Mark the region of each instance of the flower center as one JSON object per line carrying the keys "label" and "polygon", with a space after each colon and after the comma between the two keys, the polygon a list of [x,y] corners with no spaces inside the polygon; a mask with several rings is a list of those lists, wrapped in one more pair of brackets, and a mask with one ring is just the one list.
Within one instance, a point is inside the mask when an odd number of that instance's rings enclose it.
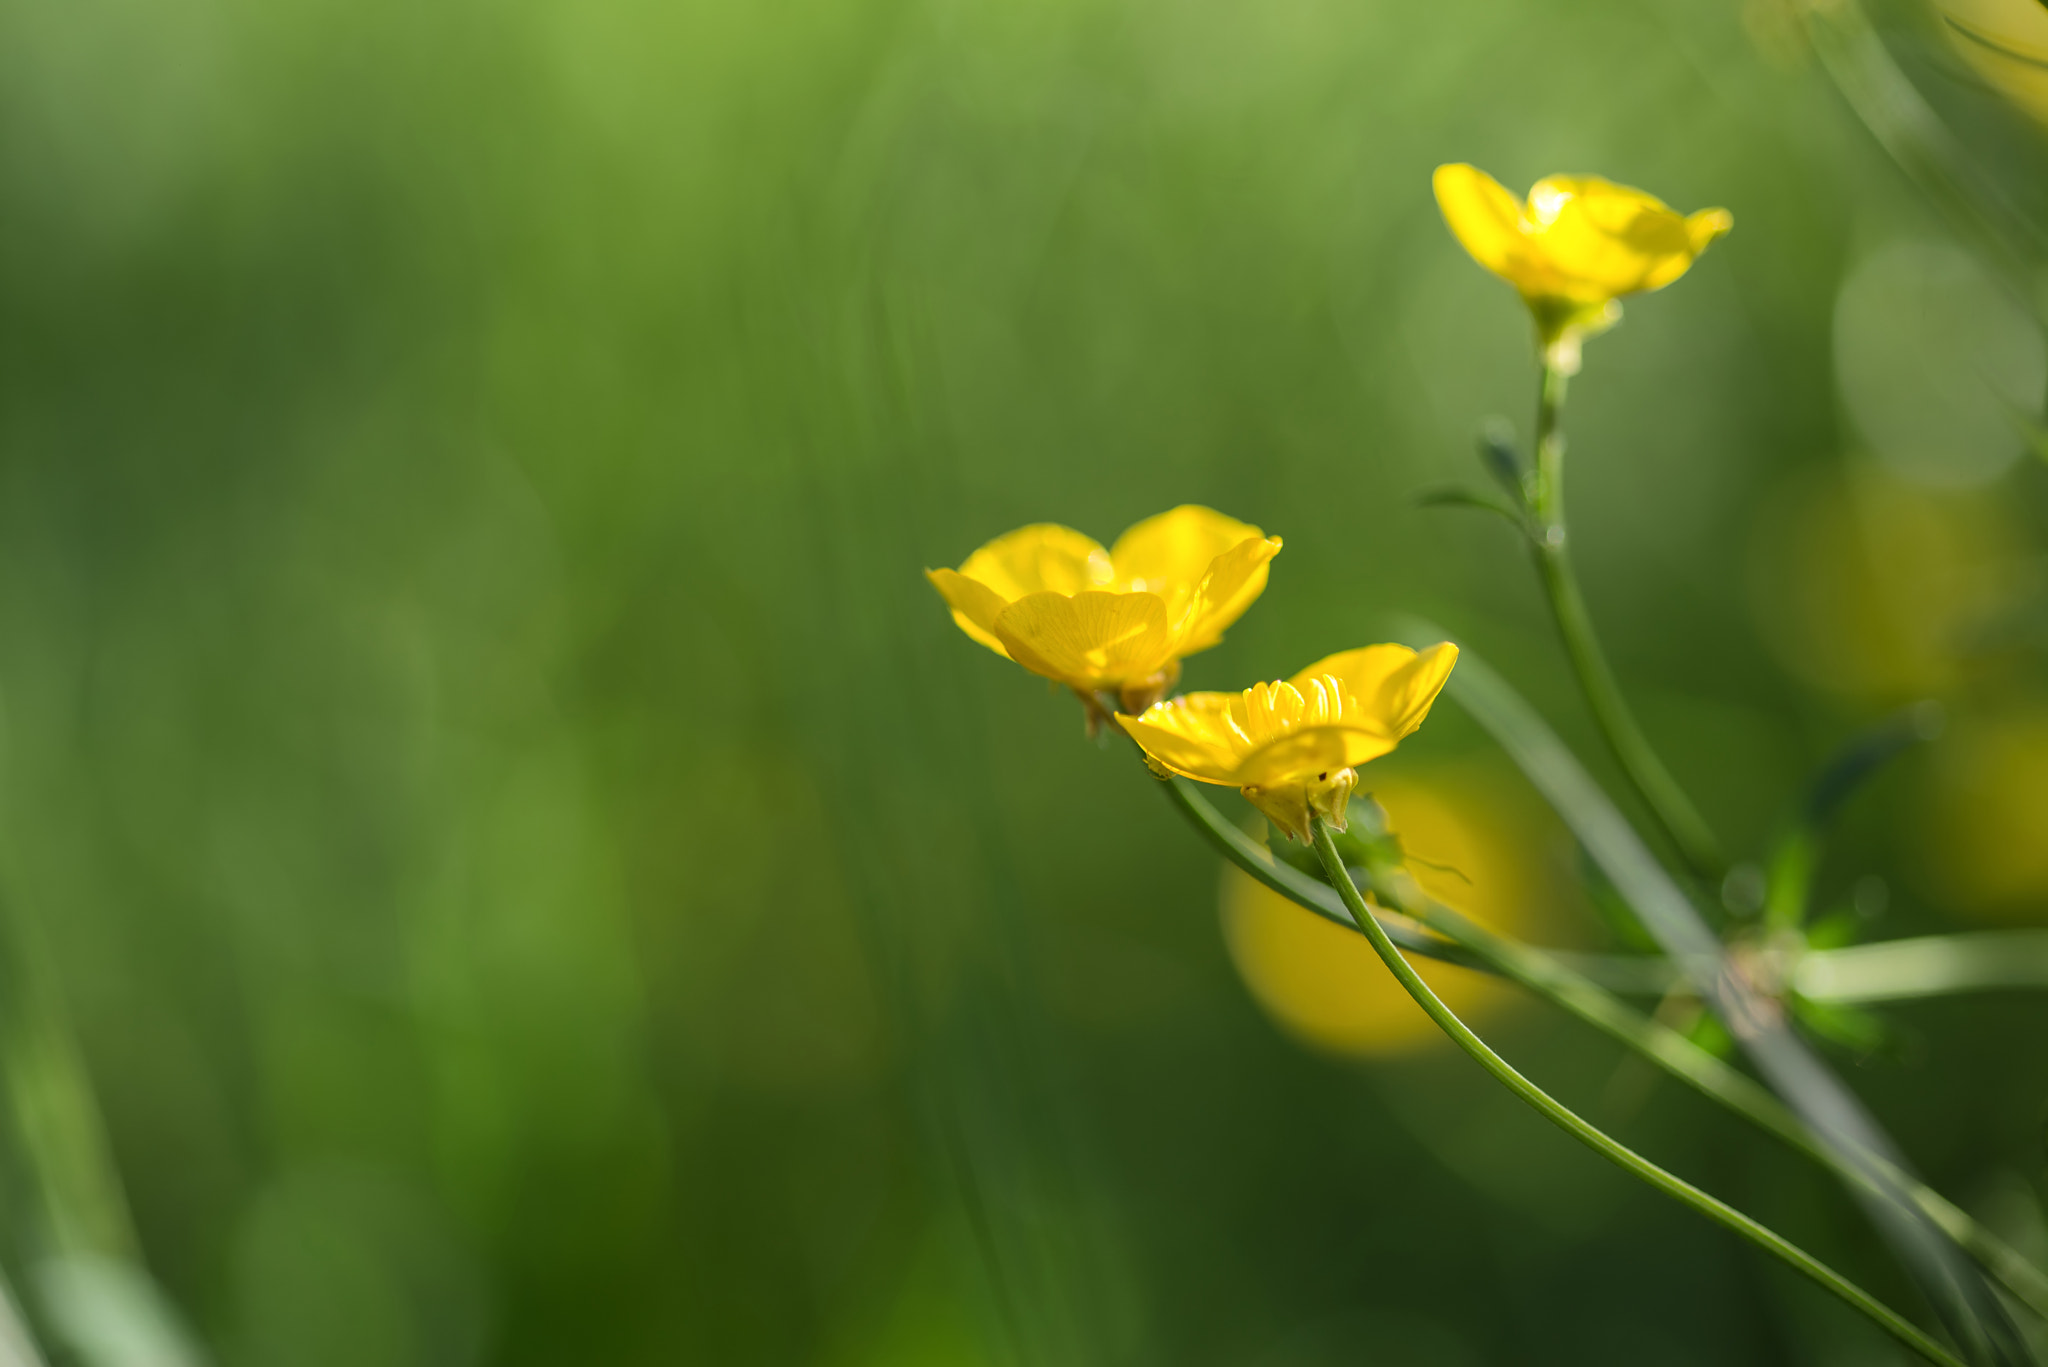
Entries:
{"label": "flower center", "polygon": [[1531,223],[1539,227],[1547,227],[1553,222],[1564,207],[1573,197],[1570,193],[1555,186],[1540,186],[1530,194],[1528,203]]}
{"label": "flower center", "polygon": [[[1305,727],[1335,724],[1345,719],[1347,703],[1341,683],[1334,676],[1324,675],[1307,680],[1304,689],[1285,681],[1257,684],[1232,701],[1226,714],[1231,745],[1239,759],[1293,731]],[[1349,702],[1349,709],[1355,713],[1358,704]]]}

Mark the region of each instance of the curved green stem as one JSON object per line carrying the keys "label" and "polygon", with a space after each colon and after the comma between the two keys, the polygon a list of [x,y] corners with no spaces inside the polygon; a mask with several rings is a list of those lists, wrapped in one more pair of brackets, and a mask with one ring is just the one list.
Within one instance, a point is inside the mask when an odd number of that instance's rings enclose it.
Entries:
{"label": "curved green stem", "polygon": [[1836,1295],[1928,1361],[1948,1367],[1963,1367],[1962,1362],[1923,1332],[1820,1261],[1761,1224],[1635,1153],[1548,1095],[1499,1056],[1451,1011],[1407,963],[1372,913],[1351,878],[1324,822],[1311,816],[1314,845],[1329,878],[1359,928],[1406,991],[1459,1047],[1517,1096],[1550,1121],[1632,1175],[1752,1242]]}
{"label": "curved green stem", "polygon": [[[1783,1009],[1765,995],[1702,918],[1688,891],[1668,873],[1642,839],[1538,714],[1483,659],[1467,654],[1446,690],[1499,744],[1556,811],[1648,932],[1683,971],[1773,1089],[1816,1139],[1855,1165],[1867,1154],[1882,1155],[1894,1170],[1906,1163],[1859,1098],[1794,1033]],[[2016,1364],[2033,1360],[2004,1306],[1952,1247],[1874,1167],[1850,1189],[1952,1336],[1988,1361]]]}
{"label": "curved green stem", "polygon": [[[1326,920],[1349,930],[1358,928],[1333,892],[1308,874],[1274,859],[1270,851],[1237,828],[1195,791],[1191,780],[1166,778],[1160,784],[1177,807],[1225,858],[1262,884]],[[1386,923],[1389,933],[1404,950],[1483,971],[1498,971],[1482,957],[1423,930],[1407,917],[1390,917]]]}
{"label": "curved green stem", "polygon": [[[1402,950],[1504,977],[1640,1055],[1673,1078],[1849,1180],[1868,1185],[1871,1172],[1817,1142],[1796,1116],[1768,1089],[1676,1031],[1639,1012],[1551,952],[1484,928],[1424,894],[1397,871],[1368,867],[1374,892],[1395,910],[1374,916]],[[1355,932],[1363,932],[1332,888],[1285,864],[1235,826],[1184,779],[1162,784],[1178,809],[1224,858],[1252,877],[1312,913]],[[1890,1176],[1926,1215],[2021,1302],[2048,1320],[2048,1274],[1935,1190],[1867,1153],[1862,1160]]]}
{"label": "curved green stem", "polygon": [[1629,709],[1600,645],[1570,561],[1562,491],[1563,434],[1560,421],[1568,377],[1556,365],[1545,361],[1535,431],[1536,462],[1528,498],[1537,530],[1533,542],[1537,567],[1565,648],[1601,733],[1631,783],[1678,854],[1695,876],[1718,883],[1725,866],[1714,836],[1652,748]]}
{"label": "curved green stem", "polygon": [[1870,1153],[1859,1154],[1862,1163],[1845,1161],[1841,1155],[1817,1141],[1792,1111],[1761,1084],[1667,1026],[1631,1008],[1601,988],[1562,967],[1543,951],[1485,929],[1432,899],[1400,897],[1396,904],[1421,924],[1444,935],[1516,983],[1638,1053],[1658,1068],[1846,1179],[1877,1192],[1870,1169],[1907,1196],[1934,1223],[2034,1313],[2048,1319],[2048,1274],[1936,1191]]}

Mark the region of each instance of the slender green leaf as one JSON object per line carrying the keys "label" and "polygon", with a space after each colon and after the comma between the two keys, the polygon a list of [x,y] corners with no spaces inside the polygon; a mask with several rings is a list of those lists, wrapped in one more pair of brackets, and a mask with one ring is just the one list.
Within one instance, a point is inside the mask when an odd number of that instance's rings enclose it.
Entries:
{"label": "slender green leaf", "polygon": [[1797,991],[1809,1000],[1842,1004],[1878,1002],[2004,989],[2048,990],[2048,930],[2014,930],[1912,938],[1807,953],[1798,960],[1793,981]]}
{"label": "slender green leaf", "polygon": [[1449,486],[1421,493],[1415,500],[1418,508],[1441,507],[1466,507],[1492,513],[1505,519],[1525,534],[1529,534],[1527,515],[1494,495],[1460,486]]}
{"label": "slender green leaf", "polygon": [[[1731,965],[1709,925],[1610,800],[1536,711],[1470,649],[1463,653],[1446,691],[1502,746],[1570,828],[1770,1084],[1842,1166],[1861,1171],[1864,1180],[1847,1184],[1920,1284],[1948,1328],[1974,1359],[1999,1363],[2032,1363],[2032,1355],[1979,1271],[1962,1257],[1946,1232],[1920,1209],[1903,1180],[1913,1180],[1906,1162],[1862,1104],[1790,1030],[1784,1006],[1757,993],[1746,975]],[[1410,620],[1399,634],[1415,643],[1446,639],[1431,623]]]}

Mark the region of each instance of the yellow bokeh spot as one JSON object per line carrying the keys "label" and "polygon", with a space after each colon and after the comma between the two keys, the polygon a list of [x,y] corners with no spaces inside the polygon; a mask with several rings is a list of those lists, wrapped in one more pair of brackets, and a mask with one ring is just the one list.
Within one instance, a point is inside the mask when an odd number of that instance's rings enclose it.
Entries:
{"label": "yellow bokeh spot", "polygon": [[[1312,914],[1227,864],[1221,887],[1221,918],[1231,957],[1258,1004],[1288,1033],[1317,1048],[1347,1055],[1384,1058],[1427,1048],[1444,1037],[1400,987],[1363,937]],[[1411,856],[1411,869],[1427,892],[1504,934],[1529,935],[1541,921],[1549,900],[1537,826],[1488,791],[1496,777],[1490,768],[1484,775],[1446,769],[1422,778],[1362,773]],[[1410,960],[1449,1007],[1471,1023],[1496,1015],[1512,998],[1513,988],[1474,971],[1416,957]]]}
{"label": "yellow bokeh spot", "polygon": [[1930,893],[1938,905],[1983,919],[2048,922],[2048,706],[2038,705],[1964,720],[1942,739],[1936,751],[1933,778],[1925,790],[1926,808],[1920,828]]}
{"label": "yellow bokeh spot", "polygon": [[1779,658],[1803,681],[1830,692],[1883,706],[1951,692],[1985,662],[1972,659],[1987,623],[2009,607],[2026,569],[2007,515],[1989,492],[1934,492],[1910,487],[1878,467],[1858,464],[1838,474],[1799,477],[1779,492],[1760,524],[1751,564],[1751,598],[1759,622]]}

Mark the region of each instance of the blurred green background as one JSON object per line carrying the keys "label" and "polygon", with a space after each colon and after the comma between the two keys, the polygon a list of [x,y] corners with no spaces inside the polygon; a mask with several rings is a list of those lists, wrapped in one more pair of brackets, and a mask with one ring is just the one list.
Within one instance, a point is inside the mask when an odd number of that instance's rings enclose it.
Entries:
{"label": "blurred green background", "polygon": [[[1021,523],[1056,519],[1101,537],[1178,502],[1204,502],[1287,538],[1264,599],[1187,678],[1233,688],[1373,639],[1393,610],[1427,613],[1504,669],[1599,764],[1519,548],[1496,521],[1413,507],[1419,489],[1477,475],[1470,436],[1489,414],[1526,424],[1535,386],[1526,318],[1443,230],[1428,189],[1439,161],[1472,160],[1518,188],[1553,170],[1594,170],[1738,222],[1691,274],[1592,345],[1572,399],[1572,512],[1593,608],[1648,728],[1729,844],[1753,854],[1831,748],[1900,702],[1943,697],[1951,729],[1856,800],[1820,885],[1889,935],[2048,918],[2048,695],[2041,668],[2048,478],[1997,405],[2041,402],[2041,339],[1916,202],[1768,1],[790,0],[752,5],[613,0],[0,0],[0,1060],[7,1072],[0,1264],[49,1361],[101,1364],[1060,1364],[1890,1363],[1897,1355],[1845,1310],[1545,1128],[1461,1058],[1420,1044],[1360,1059],[1306,1045],[1245,986],[1218,918],[1216,864],[1126,753],[1087,744],[1073,703],[960,637],[920,574]],[[2010,994],[1900,1008],[1894,1056],[1834,1056],[1936,1185],[2040,1253],[2048,999]],[[1911,1308],[1911,1291],[1820,1173],[1533,1004],[1491,1018],[1503,1051],[1597,1121]],[[1386,768],[1386,781],[1490,794],[1537,852],[1550,941],[1606,944],[1573,881],[1573,853],[1474,727],[1448,705]],[[1991,126],[1991,101],[1934,58],[1930,80]],[[129,1256],[146,1264],[190,1338],[166,1339]]]}

